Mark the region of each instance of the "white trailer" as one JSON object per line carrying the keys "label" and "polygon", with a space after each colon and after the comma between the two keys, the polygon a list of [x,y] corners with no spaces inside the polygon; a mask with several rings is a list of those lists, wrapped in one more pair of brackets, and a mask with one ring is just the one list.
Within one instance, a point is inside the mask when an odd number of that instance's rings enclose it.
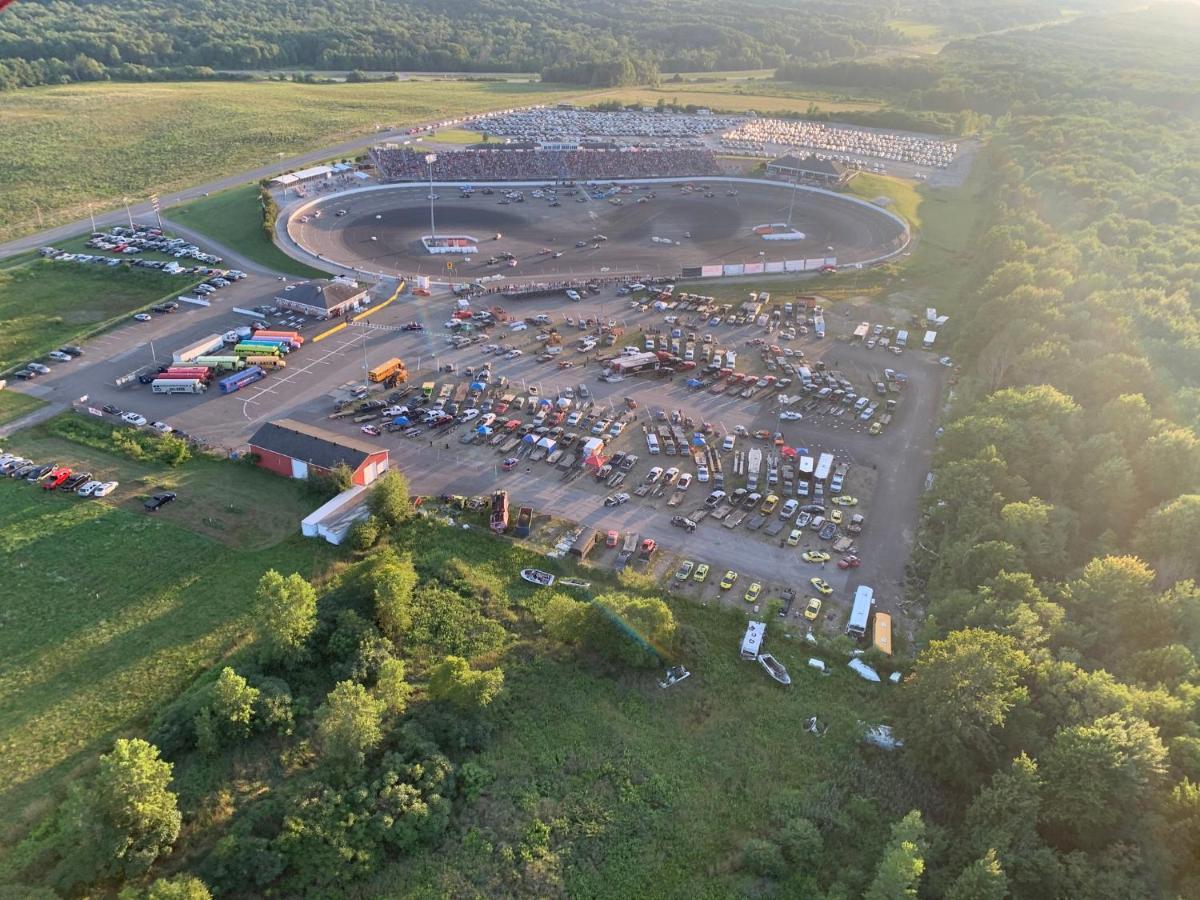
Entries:
{"label": "white trailer", "polygon": [[757,659],[765,631],[765,623],[758,621],[749,621],[741,646],[740,653],[742,660],[753,661]]}
{"label": "white trailer", "polygon": [[828,480],[832,470],[834,459],[833,455],[829,453],[821,453],[817,461],[813,477],[815,481],[824,482]]}
{"label": "white trailer", "polygon": [[186,394],[196,394],[203,393],[206,389],[204,382],[198,379],[155,379],[151,384],[152,393],[171,394],[179,393]]}
{"label": "white trailer", "polygon": [[931,330],[925,332],[922,345],[924,349],[930,349],[934,346],[938,332]]}
{"label": "white trailer", "polygon": [[190,362],[201,356],[209,355],[223,348],[225,344],[223,336],[218,334],[212,334],[178,350],[173,355],[173,361],[176,365]]}
{"label": "white trailer", "polygon": [[902,348],[907,347],[908,335],[908,330],[899,330],[896,335],[896,345]]}
{"label": "white trailer", "polygon": [[870,586],[862,585],[857,588],[849,620],[845,632],[850,636],[860,640],[866,636],[872,610],[874,606],[873,590]]}

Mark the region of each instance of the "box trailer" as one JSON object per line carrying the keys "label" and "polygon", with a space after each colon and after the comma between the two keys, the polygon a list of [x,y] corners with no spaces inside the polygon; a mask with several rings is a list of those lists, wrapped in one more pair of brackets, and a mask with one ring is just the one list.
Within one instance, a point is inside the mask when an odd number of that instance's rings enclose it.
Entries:
{"label": "box trailer", "polygon": [[931,330],[925,332],[922,344],[924,349],[930,349],[934,346],[938,332]]}
{"label": "box trailer", "polygon": [[222,336],[218,334],[212,334],[180,349],[173,354],[173,361],[179,364],[192,362],[195,358],[210,354],[224,347],[224,341]]}

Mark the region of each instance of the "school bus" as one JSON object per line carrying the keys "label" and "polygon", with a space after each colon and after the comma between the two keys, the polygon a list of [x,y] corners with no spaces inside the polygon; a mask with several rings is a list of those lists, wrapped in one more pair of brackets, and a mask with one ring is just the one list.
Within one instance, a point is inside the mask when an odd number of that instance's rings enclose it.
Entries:
{"label": "school bus", "polygon": [[407,375],[405,363],[399,358],[393,358],[369,370],[368,377],[371,382],[382,382],[398,376],[398,380],[406,380]]}
{"label": "school bus", "polygon": [[286,361],[276,356],[248,356],[245,361],[249,365],[257,365],[265,369],[286,368]]}
{"label": "school bus", "polygon": [[889,613],[878,612],[874,614],[873,633],[873,646],[888,656],[892,656],[892,619]]}

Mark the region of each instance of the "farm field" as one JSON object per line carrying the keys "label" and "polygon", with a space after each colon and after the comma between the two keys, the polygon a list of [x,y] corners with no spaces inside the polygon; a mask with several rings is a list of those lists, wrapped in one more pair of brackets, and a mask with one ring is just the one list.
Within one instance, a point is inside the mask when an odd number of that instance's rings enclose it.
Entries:
{"label": "farm field", "polygon": [[150,192],[174,190],[392,126],[487,109],[552,100],[565,95],[563,90],[538,84],[427,81],[392,83],[315,85],[257,82],[97,83],[8,91],[0,99],[0,155],[7,161],[6,190],[0,193],[0,240],[39,230],[39,208],[45,227],[86,216],[90,203],[97,211],[118,206],[124,196],[144,200]]}
{"label": "farm field", "polygon": [[67,262],[43,261],[39,259],[24,265],[0,269],[0,320],[6,324],[0,335],[0,371],[23,364],[116,318],[152,303],[171,293],[186,290],[193,282],[189,276],[174,276],[152,270],[116,268]]}
{"label": "farm field", "polygon": [[294,260],[281,251],[263,232],[259,190],[257,184],[245,184],[164,211],[168,218],[211,238],[224,246],[236,249],[241,254],[266,268],[304,278],[327,278],[327,273]]}
{"label": "farm field", "polygon": [[[114,737],[139,731],[156,708],[237,645],[246,628],[248,603],[261,572],[270,567],[316,577],[329,560],[331,547],[295,536],[266,550],[238,550],[187,529],[167,515],[151,516],[119,502],[127,487],[119,489],[117,505],[44,491],[5,479],[0,485],[0,553],[6,560],[0,658],[0,805],[12,812],[9,828],[27,827],[58,799],[63,782],[106,750]],[[126,464],[109,464],[114,475],[126,475]],[[22,449],[46,446],[36,439],[20,443]],[[225,480],[226,490],[235,489],[242,479]],[[208,477],[210,490],[218,479]]]}

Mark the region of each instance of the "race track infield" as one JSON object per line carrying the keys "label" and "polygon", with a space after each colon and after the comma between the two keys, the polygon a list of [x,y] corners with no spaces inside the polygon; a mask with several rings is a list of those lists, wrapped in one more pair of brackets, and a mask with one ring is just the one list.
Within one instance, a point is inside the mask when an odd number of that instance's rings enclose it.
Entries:
{"label": "race track infield", "polygon": [[[463,196],[455,186],[435,186],[434,214],[437,234],[468,234],[478,239],[479,252],[469,258],[431,255],[422,246],[421,237],[430,233],[429,186],[414,184],[332,195],[294,208],[288,231],[299,246],[327,260],[370,272],[437,275],[446,273],[446,260],[453,259],[456,280],[499,274],[515,280],[592,275],[605,272],[677,275],[682,267],[805,259],[834,259],[842,266],[876,259],[901,249],[907,237],[903,224],[882,210],[843,197],[803,190],[794,192],[790,186],[715,180],[691,182],[699,189],[686,193],[668,184],[634,185],[618,205],[589,197],[585,202],[560,194],[560,207],[530,196],[531,188],[524,187],[525,202],[503,204],[503,188],[490,195]],[[805,234],[804,240],[768,241],[753,233],[754,226],[787,221],[790,207],[792,228]],[[516,255],[517,266],[488,264],[488,259],[506,251]],[[651,241],[652,237],[670,239],[670,244]]]}

